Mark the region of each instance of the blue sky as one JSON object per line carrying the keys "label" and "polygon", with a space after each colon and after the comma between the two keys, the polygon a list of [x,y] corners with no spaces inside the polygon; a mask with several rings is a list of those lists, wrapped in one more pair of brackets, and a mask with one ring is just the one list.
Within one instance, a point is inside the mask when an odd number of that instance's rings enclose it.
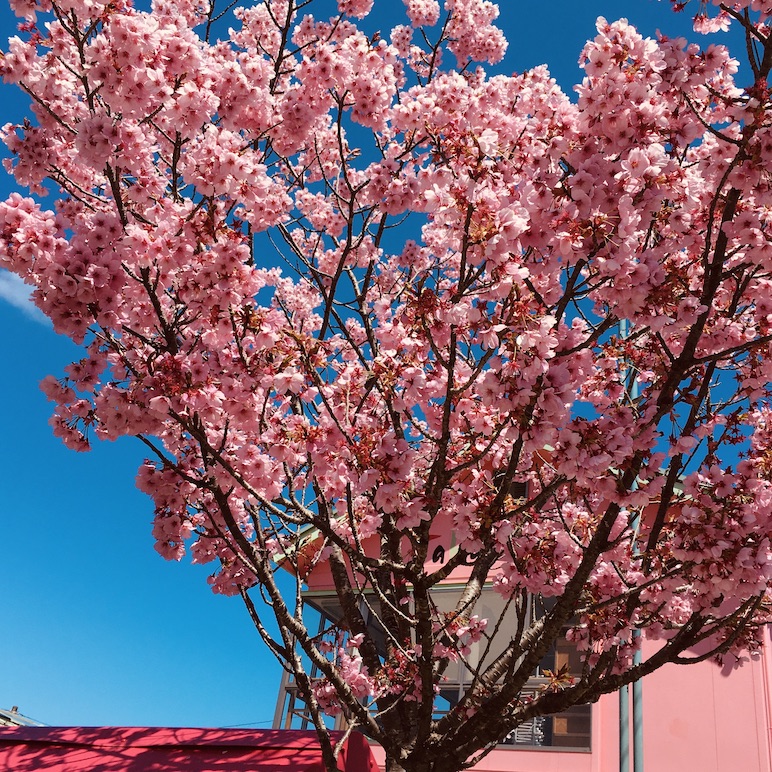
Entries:
{"label": "blue sky", "polygon": [[[23,302],[7,275],[0,274],[0,354],[3,364],[0,393],[5,441],[0,452],[4,479],[0,491],[0,571],[5,587],[0,604],[4,650],[0,663],[0,708],[18,705],[22,712],[48,724],[67,725],[271,726],[280,675],[278,667],[262,645],[238,599],[214,597],[207,587],[205,568],[163,561],[153,550],[151,501],[134,488],[134,476],[144,454],[138,442],[101,443],[86,455],[69,452],[52,435],[47,422],[52,410],[37,385],[48,374],[60,375],[65,365],[78,356],[77,347],[60,337]],[[576,62],[584,41],[593,35],[596,16],[626,17],[645,33],[693,36],[686,15],[674,16],[666,0],[554,0],[550,2],[521,2],[500,2],[510,48],[501,72],[520,71],[545,62],[566,91],[581,77]],[[8,86],[0,86],[0,123],[20,120],[25,113],[25,97]],[[384,29],[403,21],[399,0],[375,0],[376,20]],[[5,4],[0,9],[0,39],[14,33],[15,21]],[[0,197],[6,197],[13,184],[0,170]]]}

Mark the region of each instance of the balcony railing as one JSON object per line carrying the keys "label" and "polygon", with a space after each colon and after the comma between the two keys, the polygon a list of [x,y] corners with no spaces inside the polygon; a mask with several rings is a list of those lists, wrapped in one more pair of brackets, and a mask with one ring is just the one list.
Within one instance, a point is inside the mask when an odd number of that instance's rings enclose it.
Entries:
{"label": "balcony railing", "polygon": [[[518,726],[507,736],[501,745],[515,748],[550,748],[583,751],[590,750],[591,730],[591,705],[576,705],[559,714],[552,716],[537,716]],[[313,729],[314,725],[306,704],[298,693],[297,685],[289,674],[284,674],[274,722],[275,729]],[[450,710],[457,703],[460,685],[447,685],[440,692],[434,712],[435,718],[439,718]],[[327,724],[330,729],[340,730],[346,727],[345,716],[327,717]],[[542,684],[542,679],[533,678],[526,693],[535,693]]]}

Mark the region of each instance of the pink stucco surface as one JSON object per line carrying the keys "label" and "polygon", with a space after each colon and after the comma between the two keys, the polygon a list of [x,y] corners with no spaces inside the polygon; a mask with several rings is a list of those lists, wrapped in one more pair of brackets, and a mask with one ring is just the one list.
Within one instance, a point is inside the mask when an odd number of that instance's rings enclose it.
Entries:
{"label": "pink stucco surface", "polygon": [[757,658],[741,663],[727,663],[722,667],[710,661],[688,666],[668,665],[643,680],[644,727],[646,762],[647,768],[664,772],[769,772],[772,768],[772,753],[770,735],[770,639],[767,631],[763,652]]}

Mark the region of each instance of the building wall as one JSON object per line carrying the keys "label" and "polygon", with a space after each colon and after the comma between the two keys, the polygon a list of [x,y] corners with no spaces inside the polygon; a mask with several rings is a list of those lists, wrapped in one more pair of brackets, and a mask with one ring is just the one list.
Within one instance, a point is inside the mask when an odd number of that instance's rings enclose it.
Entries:
{"label": "building wall", "polygon": [[[644,772],[772,772],[772,641],[768,628],[761,653],[752,660],[720,666],[710,661],[689,665],[667,665],[643,680]],[[592,709],[592,749],[584,752],[503,747],[490,753],[475,769],[481,772],[617,772],[619,768],[619,696],[605,695]],[[309,580],[309,596],[329,594],[334,597],[334,585],[328,566],[323,563],[316,568]],[[438,546],[444,547],[446,560],[456,546],[449,523],[435,523],[438,532],[432,536],[429,554]],[[464,566],[456,569],[441,590],[464,583],[470,569]],[[644,658],[656,649],[656,643],[644,642]],[[374,754],[383,768],[383,751],[375,747]],[[377,545],[372,541],[365,544],[366,549],[376,555]],[[632,728],[630,738],[632,758]]]}
{"label": "building wall", "polygon": [[[772,772],[772,715],[770,708],[772,693],[772,648],[768,632],[761,656],[748,661],[721,666],[709,661],[687,666],[668,664],[643,680],[644,772]],[[504,748],[492,752],[474,768],[480,772],[617,772],[619,768],[619,699],[617,694],[605,695],[593,708],[592,750],[588,752],[570,752],[547,749],[531,750]],[[384,761],[384,752],[377,747],[372,750],[382,770]],[[644,656],[655,649],[655,644],[644,644]]]}
{"label": "building wall", "polygon": [[772,652],[768,630],[761,656],[741,663],[727,662],[723,667],[710,661],[692,665],[667,665],[643,680],[643,706],[646,764],[647,768],[661,772],[770,772],[772,765],[770,706],[770,668]]}

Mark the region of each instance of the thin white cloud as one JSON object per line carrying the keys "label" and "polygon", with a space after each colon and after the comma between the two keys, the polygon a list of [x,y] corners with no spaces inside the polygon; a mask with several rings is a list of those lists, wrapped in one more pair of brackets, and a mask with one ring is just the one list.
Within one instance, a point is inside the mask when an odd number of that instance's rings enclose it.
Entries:
{"label": "thin white cloud", "polygon": [[33,289],[27,285],[16,275],[4,270],[0,270],[0,298],[22,312],[29,318],[41,324],[50,324],[48,318],[32,303],[30,296]]}

